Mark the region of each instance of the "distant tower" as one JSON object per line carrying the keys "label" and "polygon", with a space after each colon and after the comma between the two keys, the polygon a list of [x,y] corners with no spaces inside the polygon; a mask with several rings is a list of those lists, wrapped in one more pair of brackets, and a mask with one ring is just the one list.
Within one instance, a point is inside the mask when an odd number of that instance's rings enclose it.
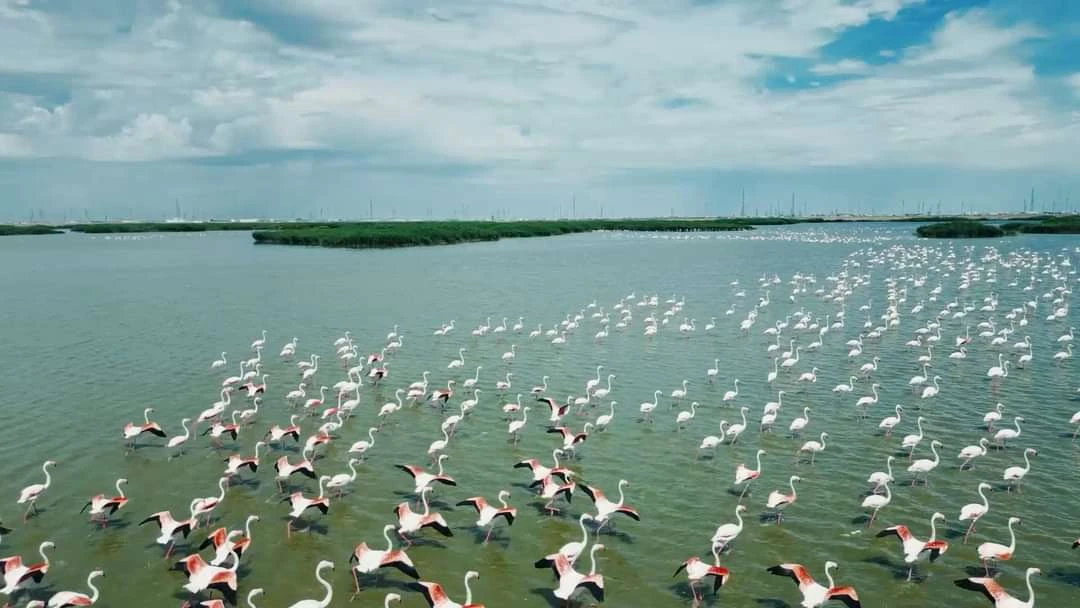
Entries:
{"label": "distant tower", "polygon": [[741,204],[740,217],[746,217],[745,194],[745,186],[741,190]]}

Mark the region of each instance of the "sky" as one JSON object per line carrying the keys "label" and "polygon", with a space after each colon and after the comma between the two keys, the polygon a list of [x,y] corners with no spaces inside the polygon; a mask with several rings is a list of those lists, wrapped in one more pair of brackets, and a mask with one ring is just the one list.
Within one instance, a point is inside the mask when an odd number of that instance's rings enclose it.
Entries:
{"label": "sky", "polygon": [[798,213],[1022,210],[1033,187],[1038,209],[1080,209],[1080,2],[1069,0],[0,0],[0,221],[124,218],[213,217],[387,218],[733,215],[761,213]]}

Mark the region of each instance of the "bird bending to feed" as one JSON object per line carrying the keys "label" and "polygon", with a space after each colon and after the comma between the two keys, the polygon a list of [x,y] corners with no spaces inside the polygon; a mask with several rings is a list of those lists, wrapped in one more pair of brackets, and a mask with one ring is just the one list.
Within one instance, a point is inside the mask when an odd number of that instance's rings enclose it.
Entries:
{"label": "bird bending to feed", "polygon": [[804,566],[794,563],[781,564],[768,568],[768,572],[777,575],[791,577],[796,583],[803,597],[801,604],[802,608],[817,608],[832,600],[837,600],[843,602],[850,608],[860,608],[861,606],[856,590],[850,586],[836,587],[830,571],[839,565],[832,561],[827,561],[824,566],[828,584],[827,588],[813,579]]}
{"label": "bird bending to feed", "polygon": [[995,608],[1033,608],[1035,604],[1035,594],[1031,582],[1031,576],[1042,573],[1039,568],[1030,567],[1026,571],[1025,579],[1029,597],[1027,601],[1022,601],[1009,594],[995,579],[986,577],[972,577],[956,580],[956,585],[962,588],[981,592],[994,604]]}
{"label": "bird bending to feed", "polygon": [[715,562],[711,565],[696,556],[690,558],[678,567],[672,577],[685,570],[691,592],[696,602],[703,599],[696,586],[699,582],[710,576],[713,577],[713,591],[715,595],[728,580],[730,573],[728,569],[720,566],[718,548],[714,545],[712,552]]}
{"label": "bird bending to feed", "polygon": [[926,553],[932,563],[948,550],[948,541],[937,540],[936,521],[945,519],[944,513],[936,512],[930,519],[931,533],[930,538],[925,542],[914,537],[907,526],[903,525],[892,526],[878,533],[877,538],[894,535],[901,540],[905,563],[909,566],[907,579],[911,581],[914,565],[917,560]]}

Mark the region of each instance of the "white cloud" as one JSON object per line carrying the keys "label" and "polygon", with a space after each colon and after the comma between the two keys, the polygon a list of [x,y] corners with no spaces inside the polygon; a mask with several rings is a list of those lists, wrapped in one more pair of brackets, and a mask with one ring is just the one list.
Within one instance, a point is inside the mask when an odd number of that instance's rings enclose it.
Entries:
{"label": "white cloud", "polygon": [[[1080,151],[1076,122],[1041,96],[1035,73],[1016,47],[1045,33],[1025,24],[998,24],[990,13],[976,10],[951,14],[925,45],[904,49],[897,61],[872,66],[857,58],[821,61],[821,49],[846,29],[877,19],[892,19],[917,0],[746,0],[698,6],[688,0],[465,0],[424,11],[396,1],[290,0],[274,5],[286,15],[272,26],[224,17],[203,3],[170,3],[116,22],[80,24],[83,31],[131,30],[123,36],[59,36],[71,26],[64,17],[8,2],[0,7],[0,70],[27,75],[29,84],[66,82],[70,89],[57,96],[0,93],[0,156],[58,156],[128,162],[270,150],[328,151],[378,157],[388,163],[447,162],[473,165],[509,175],[566,176],[638,169],[791,169],[810,165],[935,164],[978,167],[1059,166]],[[816,76],[853,76],[837,84],[790,75],[792,81],[821,85],[781,92],[762,89],[778,57],[804,59]],[[290,46],[274,28],[299,27],[325,28],[327,46]]]}

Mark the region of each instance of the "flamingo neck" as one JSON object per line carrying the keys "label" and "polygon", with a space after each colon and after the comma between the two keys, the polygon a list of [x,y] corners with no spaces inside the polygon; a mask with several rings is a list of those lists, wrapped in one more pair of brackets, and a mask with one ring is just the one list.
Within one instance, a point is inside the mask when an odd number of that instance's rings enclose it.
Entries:
{"label": "flamingo neck", "polygon": [[320,476],[319,483],[319,492],[318,497],[322,498],[324,495],[324,478]]}
{"label": "flamingo neck", "polygon": [[467,574],[464,579],[464,584],[466,589],[466,593],[465,606],[472,605],[472,593],[470,583],[470,578]]}
{"label": "flamingo neck", "polygon": [[794,480],[789,480],[789,486],[791,490],[791,495],[793,501],[797,496],[797,495],[794,484]]}
{"label": "flamingo neck", "polygon": [[430,513],[430,508],[427,496],[427,492],[421,492],[421,499],[424,510],[422,516],[427,517]]}
{"label": "flamingo neck", "polygon": [[937,519],[936,517],[932,517],[930,522],[931,526],[931,534],[928,543],[936,541],[936,523]]}
{"label": "flamingo neck", "polygon": [[47,488],[51,485],[51,477],[50,473],[48,469],[48,464],[43,465],[43,471],[45,478],[44,487]]}
{"label": "flamingo neck", "polygon": [[831,570],[832,568],[831,563],[829,567],[828,565],[825,570],[829,588],[833,588],[835,585],[834,580],[831,574]]}
{"label": "flamingo neck", "polygon": [[759,475],[761,471],[761,455],[760,451],[756,453],[757,472],[758,471]]}
{"label": "flamingo neck", "polygon": [[600,546],[600,545],[595,544],[590,552],[590,567],[589,576],[594,576],[596,573],[596,557],[595,555]]}
{"label": "flamingo neck", "polygon": [[253,519],[249,517],[245,522],[245,537],[250,541],[252,537],[251,534],[251,524],[253,521]]}
{"label": "flamingo neck", "polygon": [[584,523],[585,519],[583,517],[579,519],[579,525],[582,532],[582,544],[583,548],[588,541],[588,532],[586,528]]}
{"label": "flamingo neck", "polygon": [[46,568],[48,568],[50,564],[50,561],[48,557],[45,552],[45,550],[48,545],[43,545],[39,547],[39,553],[42,558]]}
{"label": "flamingo neck", "polygon": [[1029,599],[1025,605],[1030,608],[1034,605],[1035,596],[1031,581],[1032,572],[1029,570],[1026,576],[1026,584],[1028,591],[1029,595]]}
{"label": "flamingo neck", "polygon": [[624,490],[623,488],[624,484],[620,483],[618,486],[619,496],[619,500],[617,504],[618,506],[622,506],[624,502]]}
{"label": "flamingo neck", "polygon": [[117,491],[120,498],[126,498],[126,497],[122,488],[122,483],[118,480],[115,487]]}
{"label": "flamingo neck", "polygon": [[982,487],[980,487],[978,492],[983,501],[984,511],[988,510],[989,505],[988,504],[988,499],[985,494],[985,489]]}
{"label": "flamingo neck", "polygon": [[316,578],[321,585],[325,588],[326,594],[323,600],[318,605],[322,608],[328,607],[333,597],[333,588],[322,576],[322,569],[318,569],[316,573]]}
{"label": "flamingo neck", "polygon": [[1010,539],[1009,552],[1012,553],[1015,551],[1016,541],[1016,537],[1012,521],[1010,521],[1008,526],[1010,533]]}
{"label": "flamingo neck", "polygon": [[92,591],[92,595],[90,599],[90,605],[96,604],[99,597],[99,592],[98,588],[94,585],[93,581],[96,575],[100,575],[96,572],[92,572],[88,577],[86,583],[88,587]]}
{"label": "flamingo neck", "polygon": [[383,531],[383,536],[387,543],[387,547],[386,552],[388,553],[393,550],[393,543],[389,536],[388,532],[389,528],[384,526]]}

